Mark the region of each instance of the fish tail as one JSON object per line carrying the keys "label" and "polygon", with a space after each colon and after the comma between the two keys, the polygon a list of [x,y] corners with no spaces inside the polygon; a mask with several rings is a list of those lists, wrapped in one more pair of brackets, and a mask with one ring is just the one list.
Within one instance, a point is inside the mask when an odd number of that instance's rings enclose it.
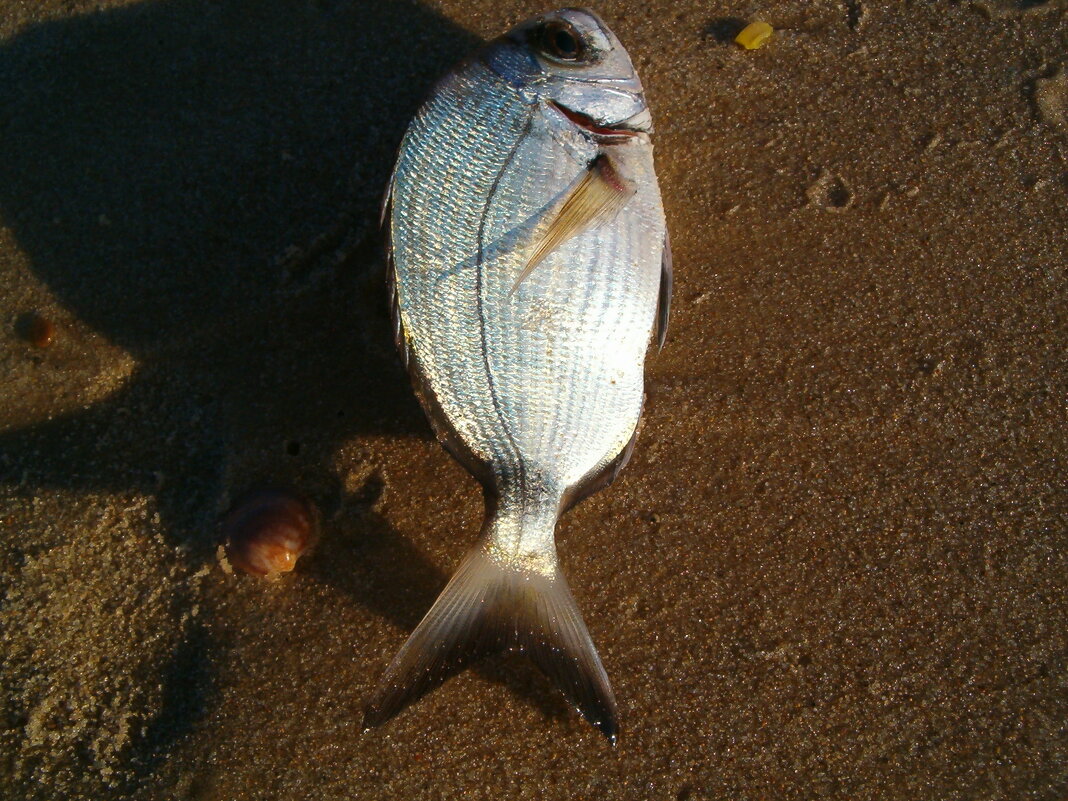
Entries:
{"label": "fish tail", "polygon": [[608,678],[564,577],[554,559],[550,575],[498,561],[484,543],[467,555],[455,574],[389,666],[365,709],[364,727],[376,726],[390,719],[403,708],[479,658],[502,650],[516,650],[526,653],[588,720],[615,744],[618,727],[617,707]]}

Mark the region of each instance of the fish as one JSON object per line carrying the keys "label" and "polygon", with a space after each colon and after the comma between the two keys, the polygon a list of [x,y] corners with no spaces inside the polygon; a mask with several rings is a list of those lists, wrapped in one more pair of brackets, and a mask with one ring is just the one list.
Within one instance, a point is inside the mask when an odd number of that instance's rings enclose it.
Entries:
{"label": "fish", "polygon": [[492,42],[441,79],[404,134],[383,206],[394,339],[422,406],[440,443],[482,484],[486,511],[480,537],[388,667],[365,707],[364,727],[378,726],[479,658],[500,651],[522,651],[545,673],[583,717],[615,744],[618,734],[619,708],[603,665],[559,564],[554,535],[558,518],[579,501],[610,484],[631,457],[643,408],[645,358],[653,342],[664,346],[673,276],[670,244],[652,154],[652,120],[640,80],[625,49],[604,22],[590,10],[569,8],[533,17]]}

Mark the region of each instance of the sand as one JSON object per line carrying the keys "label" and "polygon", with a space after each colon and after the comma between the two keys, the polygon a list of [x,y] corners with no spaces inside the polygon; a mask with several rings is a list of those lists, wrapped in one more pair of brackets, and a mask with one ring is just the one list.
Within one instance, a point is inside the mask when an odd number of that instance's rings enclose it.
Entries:
{"label": "sand", "polygon": [[[0,785],[4,799],[1003,799],[1061,799],[1068,793],[1068,487],[1065,483],[1068,321],[1068,4],[1061,2],[607,2],[597,7],[633,54],[654,109],[659,173],[674,244],[677,294],[666,348],[649,363],[647,416],[634,459],[616,484],[572,511],[559,526],[560,556],[623,707],[620,745],[611,749],[522,658],[498,658],[453,679],[380,729],[361,732],[361,704],[476,534],[482,517],[478,485],[434,442],[391,346],[374,231],[376,207],[401,132],[432,80],[478,43],[543,7],[510,2],[434,3],[4,0],[0,4],[0,370]],[[241,492],[268,481],[307,492],[323,513],[323,540],[292,576],[273,583],[225,572],[216,558],[219,517]],[[745,52],[729,40],[751,18],[777,27],[767,47]],[[55,323],[53,344],[36,348],[21,336],[31,312]]]}

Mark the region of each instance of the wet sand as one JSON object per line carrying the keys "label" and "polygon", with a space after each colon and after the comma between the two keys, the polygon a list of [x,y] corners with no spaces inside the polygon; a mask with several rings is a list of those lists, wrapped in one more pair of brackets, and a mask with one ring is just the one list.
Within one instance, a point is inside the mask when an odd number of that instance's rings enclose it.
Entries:
{"label": "wet sand", "polygon": [[[452,679],[380,729],[361,732],[361,704],[477,533],[482,515],[478,486],[433,440],[392,349],[374,232],[376,206],[402,129],[434,78],[475,45],[544,7],[516,3],[112,2],[0,2],[0,285],[4,290],[0,414],[0,786],[10,799],[610,798],[615,799],[1060,799],[1068,792],[1068,490],[1065,483],[1068,320],[1068,4],[1061,2],[607,2],[596,7],[633,54],[654,110],[659,173],[674,244],[677,294],[666,348],[649,363],[647,415],[634,459],[615,484],[569,513],[557,533],[564,567],[622,705],[621,743],[611,749],[522,658],[498,658]],[[225,573],[216,557],[218,517],[242,491],[270,481],[305,491],[323,511],[323,539],[293,575],[273,583]],[[767,47],[747,53],[729,41],[741,21],[764,18],[778,29]],[[20,336],[32,311],[55,323],[53,344],[37,348]]]}

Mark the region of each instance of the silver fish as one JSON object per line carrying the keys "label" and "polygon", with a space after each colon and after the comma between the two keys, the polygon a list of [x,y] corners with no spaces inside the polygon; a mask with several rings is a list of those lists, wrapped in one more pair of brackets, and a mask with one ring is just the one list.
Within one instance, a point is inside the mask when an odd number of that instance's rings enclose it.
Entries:
{"label": "silver fish", "polygon": [[445,78],[414,118],[403,140],[384,207],[396,339],[417,393],[441,443],[483,484],[487,511],[481,538],[393,661],[367,705],[364,725],[378,725],[478,656],[505,649],[526,651],[590,722],[615,742],[619,713],[608,679],[558,563],[553,531],[559,516],[576,502],[610,483],[631,455],[642,407],[644,359],[655,328],[662,346],[671,292],[670,252],[650,142],[651,120],[640,80],[618,38],[588,10],[566,9],[531,19],[492,43]]}

